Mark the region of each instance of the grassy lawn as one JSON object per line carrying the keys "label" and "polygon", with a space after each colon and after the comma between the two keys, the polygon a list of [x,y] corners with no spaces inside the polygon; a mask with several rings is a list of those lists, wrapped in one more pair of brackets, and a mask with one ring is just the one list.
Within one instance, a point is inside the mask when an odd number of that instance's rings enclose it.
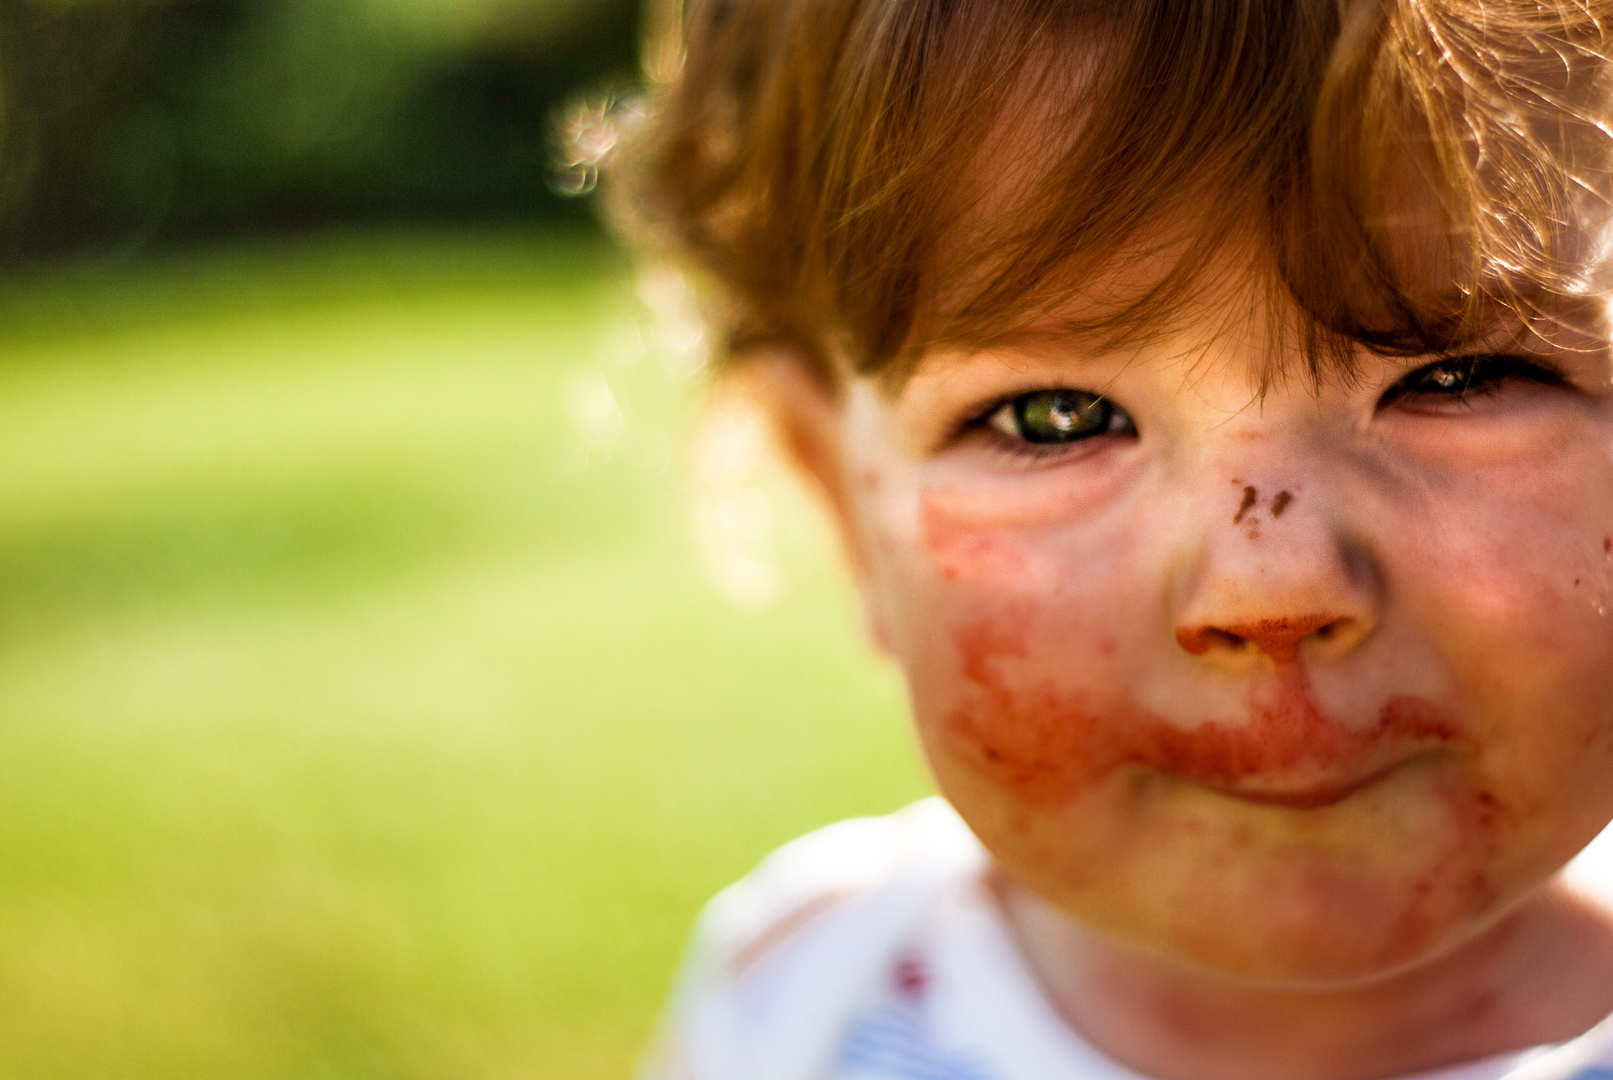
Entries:
{"label": "grassy lawn", "polygon": [[117,269],[67,271],[0,291],[0,1078],[609,1078],[630,1073],[698,904],[779,842],[834,817],[892,809],[926,790],[903,730],[897,683],[861,647],[848,597],[819,541],[795,541],[784,598],[760,611],[730,605],[703,576],[688,535],[680,456],[699,382],[646,326],[622,259],[576,237],[491,236],[354,238],[199,254]]}

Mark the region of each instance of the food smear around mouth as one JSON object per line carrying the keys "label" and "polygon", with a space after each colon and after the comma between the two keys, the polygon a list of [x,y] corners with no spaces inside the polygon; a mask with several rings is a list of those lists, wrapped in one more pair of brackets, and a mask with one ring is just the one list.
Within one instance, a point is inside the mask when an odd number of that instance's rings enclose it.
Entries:
{"label": "food smear around mouth", "polygon": [[1135,705],[1097,701],[1094,695],[1060,686],[1055,678],[1011,678],[1007,668],[1033,666],[1023,621],[985,618],[966,623],[952,634],[965,684],[964,692],[942,720],[945,736],[966,761],[1029,804],[1063,803],[1124,767],[1141,768],[1245,799],[1300,809],[1322,807],[1342,800],[1408,756],[1435,747],[1459,746],[1463,741],[1455,725],[1432,703],[1414,696],[1389,697],[1371,722],[1348,726],[1326,715],[1315,700],[1302,666],[1281,666],[1270,684],[1249,695],[1247,719],[1233,723],[1213,721],[1182,727]]}

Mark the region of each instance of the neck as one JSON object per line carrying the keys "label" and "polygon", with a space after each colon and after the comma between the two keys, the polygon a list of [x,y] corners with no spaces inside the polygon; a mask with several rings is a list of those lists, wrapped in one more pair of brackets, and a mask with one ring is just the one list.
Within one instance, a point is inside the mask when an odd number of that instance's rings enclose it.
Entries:
{"label": "neck", "polygon": [[1009,880],[997,883],[1002,906],[1032,969],[1061,1014],[1095,1046],[1136,1071],[1165,1080],[1369,1080],[1431,1069],[1573,1038],[1613,1011],[1613,916],[1555,883],[1540,891],[1495,926],[1451,951],[1409,971],[1346,987],[1322,988],[1250,982],[1146,955],[1087,929]]}

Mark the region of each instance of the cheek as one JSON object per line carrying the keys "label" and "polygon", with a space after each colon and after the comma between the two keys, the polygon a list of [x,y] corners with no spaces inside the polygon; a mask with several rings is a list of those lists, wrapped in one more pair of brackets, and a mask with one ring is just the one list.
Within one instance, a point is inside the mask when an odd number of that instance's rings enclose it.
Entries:
{"label": "cheek", "polygon": [[1491,467],[1436,484],[1388,493],[1380,509],[1400,534],[1378,537],[1388,562],[1403,568],[1397,583],[1405,597],[1421,605],[1417,617],[1471,648],[1486,637],[1497,660],[1521,650],[1533,657],[1595,641],[1596,648],[1605,645],[1609,599],[1613,591],[1613,462],[1603,438],[1567,438],[1569,449],[1553,457],[1532,457],[1511,468]]}
{"label": "cheek", "polygon": [[1044,553],[1037,553],[1024,537],[999,529],[981,527],[945,510],[931,500],[921,500],[919,511],[919,551],[929,573],[947,583],[1006,588],[1018,592],[1053,587],[1058,581]]}
{"label": "cheek", "polygon": [[[884,606],[892,618],[918,724],[929,753],[960,755],[1035,801],[1080,783],[1092,767],[1093,705],[1123,684],[1145,634],[1138,597],[1144,592],[1141,568],[1135,565],[1122,537],[1064,522],[1002,522],[992,515],[964,514],[927,495],[918,501],[917,532],[905,545],[893,538],[887,548],[888,568]],[[1012,678],[1005,673],[1004,663],[1016,665]]]}
{"label": "cheek", "polygon": [[1446,493],[1438,506],[1419,507],[1426,520],[1412,527],[1426,542],[1395,557],[1400,604],[1437,640],[1465,695],[1464,708],[1482,720],[1509,772],[1542,792],[1605,767],[1613,737],[1613,472],[1604,454],[1594,454],[1516,475],[1487,474],[1484,487]]}

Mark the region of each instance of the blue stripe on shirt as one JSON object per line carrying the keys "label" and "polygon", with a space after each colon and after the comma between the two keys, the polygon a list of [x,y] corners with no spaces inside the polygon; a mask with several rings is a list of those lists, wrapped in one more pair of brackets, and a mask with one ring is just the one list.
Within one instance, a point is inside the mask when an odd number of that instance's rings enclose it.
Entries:
{"label": "blue stripe on shirt", "polygon": [[849,1028],[840,1049],[840,1065],[902,1080],[993,1080],[992,1074],[974,1060],[944,1052],[931,1042],[917,1016],[909,1010],[885,1008],[865,1015]]}

